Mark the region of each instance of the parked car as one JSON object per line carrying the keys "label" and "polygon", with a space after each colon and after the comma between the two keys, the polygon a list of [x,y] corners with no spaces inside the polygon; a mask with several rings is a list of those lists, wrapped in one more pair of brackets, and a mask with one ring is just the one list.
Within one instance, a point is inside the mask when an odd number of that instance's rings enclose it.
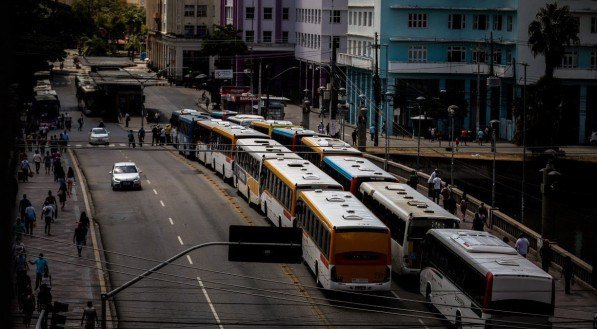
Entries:
{"label": "parked car", "polygon": [[143,173],[139,169],[134,162],[119,162],[114,164],[112,169],[109,173],[111,176],[111,186],[113,190],[129,188],[134,189],[142,189],[141,182],[140,173]]}
{"label": "parked car", "polygon": [[100,144],[105,144],[105,145],[109,144],[109,133],[105,128],[99,127],[95,127],[97,128],[92,128],[89,133],[89,144],[95,145]]}

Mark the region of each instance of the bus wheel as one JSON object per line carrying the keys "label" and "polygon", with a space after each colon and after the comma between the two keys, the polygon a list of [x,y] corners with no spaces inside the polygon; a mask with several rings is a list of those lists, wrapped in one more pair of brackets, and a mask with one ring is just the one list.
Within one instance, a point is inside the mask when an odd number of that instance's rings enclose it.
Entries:
{"label": "bus wheel", "polygon": [[278,218],[278,227],[282,227],[282,221],[280,215]]}
{"label": "bus wheel", "polygon": [[321,288],[322,286],[322,285],[319,279],[318,262],[315,262],[315,274],[316,282],[316,286]]}
{"label": "bus wheel", "polygon": [[[251,194],[250,189],[247,185],[247,201],[250,207],[252,206],[251,198]],[[238,183],[237,184],[238,186]]]}
{"label": "bus wheel", "polygon": [[269,222],[268,213],[268,208],[267,203],[264,203],[264,214],[266,218],[266,220],[268,220]]}
{"label": "bus wheel", "polygon": [[455,322],[454,327],[456,329],[461,329],[463,328],[462,321],[462,317],[460,311],[457,311],[456,314]]}
{"label": "bus wheel", "polygon": [[427,304],[426,305],[429,310],[434,311],[434,308],[431,299],[431,287],[429,283],[428,283],[426,287],[425,299]]}

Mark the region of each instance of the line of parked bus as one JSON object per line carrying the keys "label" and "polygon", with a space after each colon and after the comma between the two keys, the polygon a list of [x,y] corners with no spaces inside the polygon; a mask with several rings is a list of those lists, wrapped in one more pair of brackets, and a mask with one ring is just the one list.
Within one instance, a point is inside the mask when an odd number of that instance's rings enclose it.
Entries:
{"label": "line of parked bus", "polygon": [[387,291],[391,289],[391,272],[402,275],[420,275],[420,293],[454,324],[461,327],[506,323],[511,320],[526,323],[547,323],[555,308],[553,278],[530,262],[501,240],[487,233],[459,229],[460,219],[363,157],[362,153],[343,141],[295,126],[290,121],[277,121],[254,117],[237,119],[251,119],[248,127],[231,122],[234,116],[227,114],[227,120],[197,113],[177,113],[179,152],[210,167],[236,188],[249,204],[259,209],[273,225],[284,227],[301,227],[303,231],[303,257],[316,279],[317,284],[327,289],[358,291]]}

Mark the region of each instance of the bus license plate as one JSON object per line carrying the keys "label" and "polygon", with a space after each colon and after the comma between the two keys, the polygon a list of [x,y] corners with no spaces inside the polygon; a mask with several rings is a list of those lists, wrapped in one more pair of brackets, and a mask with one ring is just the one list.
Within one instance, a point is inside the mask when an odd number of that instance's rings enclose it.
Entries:
{"label": "bus license plate", "polygon": [[368,279],[364,278],[353,278],[352,281],[352,283],[368,283]]}

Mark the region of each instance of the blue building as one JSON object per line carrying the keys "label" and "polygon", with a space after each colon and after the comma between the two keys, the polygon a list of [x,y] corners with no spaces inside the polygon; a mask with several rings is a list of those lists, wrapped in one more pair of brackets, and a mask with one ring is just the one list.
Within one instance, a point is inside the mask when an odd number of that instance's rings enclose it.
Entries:
{"label": "blue building", "polygon": [[[523,67],[514,63],[523,61],[529,64],[527,78],[529,84],[537,81],[543,73],[543,57],[533,57],[528,46],[528,26],[539,9],[546,4],[546,0],[462,0],[458,1],[424,0],[384,1],[348,0],[347,51],[338,55],[338,62],[347,66],[346,71],[348,101],[352,105],[347,120],[356,122],[358,108],[363,100],[369,111],[369,122],[373,121],[375,108],[372,92],[372,72],[375,62],[375,32],[379,35],[378,59],[384,94],[387,90],[395,95],[391,103],[382,102],[378,109],[384,121],[387,114],[391,123],[390,128],[412,130],[415,120],[410,119],[423,111],[434,118],[428,122],[447,135],[448,105],[458,105],[461,111],[455,117],[455,129],[472,129],[488,127],[490,120],[500,120],[499,138],[512,139],[515,125],[512,111],[515,95],[522,88],[514,88],[523,84]],[[571,50],[555,73],[578,99],[565,119],[572,130],[566,141],[570,143],[583,142],[588,134],[597,127],[597,117],[588,113],[595,102],[590,102],[589,95],[596,82],[593,59],[596,48],[597,26],[597,5],[588,0],[576,1],[560,1],[560,5],[570,5],[572,13],[578,16],[581,23],[581,44]],[[416,98],[421,96],[427,99],[420,108]]]}

